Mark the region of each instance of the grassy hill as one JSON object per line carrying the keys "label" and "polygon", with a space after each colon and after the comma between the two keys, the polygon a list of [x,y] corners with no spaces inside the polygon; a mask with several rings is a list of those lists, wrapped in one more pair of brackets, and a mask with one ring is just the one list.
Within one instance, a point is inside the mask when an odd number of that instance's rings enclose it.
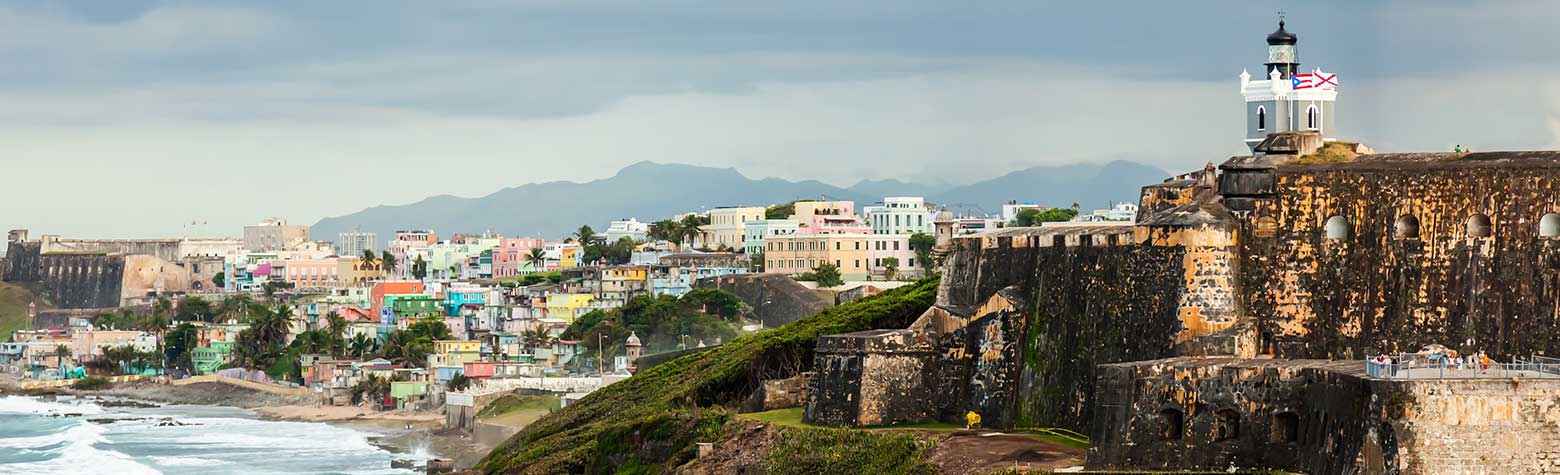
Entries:
{"label": "grassy hill", "polygon": [[[696,442],[713,442],[722,436],[732,413],[724,408],[749,395],[764,379],[790,377],[813,366],[813,350],[818,336],[880,328],[904,328],[934,303],[937,279],[931,278],[878,295],[829,309],[778,328],[740,337],[724,345],[650,368],[629,379],[598,390],[574,404],[541,418],[498,447],[478,467],[488,473],[552,474],[557,473],[662,473],[693,458]],[[870,464],[883,473],[912,473],[924,468],[916,458],[903,456],[906,451],[875,451],[879,453],[898,453],[899,457]],[[806,432],[803,445],[826,445],[840,437],[875,437],[843,432]],[[864,465],[844,463],[853,458],[832,459],[843,464],[831,472],[826,465],[810,467],[817,473],[854,473]],[[911,442],[896,439],[877,442],[901,445]]]}
{"label": "grassy hill", "polygon": [[[12,334],[15,330],[29,329],[29,323],[27,317],[29,303],[35,298],[35,294],[30,290],[24,287],[8,283],[0,282],[0,341],[9,341]],[[40,300],[39,305],[40,310],[52,308]]]}

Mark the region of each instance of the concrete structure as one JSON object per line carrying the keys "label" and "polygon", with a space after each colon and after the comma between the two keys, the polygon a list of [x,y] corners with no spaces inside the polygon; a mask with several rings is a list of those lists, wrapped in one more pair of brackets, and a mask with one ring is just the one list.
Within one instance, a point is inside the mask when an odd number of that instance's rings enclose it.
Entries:
{"label": "concrete structure", "polygon": [[492,273],[494,278],[500,278],[511,277],[536,272],[535,265],[528,259],[532,249],[538,249],[545,246],[545,241],[540,238],[502,238],[493,252],[493,262]]}
{"label": "concrete structure", "polygon": [[287,250],[291,249],[295,246],[309,240],[309,228],[305,225],[289,225],[283,218],[270,218],[256,225],[243,227],[245,250],[257,252],[267,252]]}
{"label": "concrete structure", "polygon": [[679,297],[694,288],[699,280],[715,277],[747,273],[750,266],[748,256],[732,253],[685,253],[668,255],[659,260],[659,264],[650,267],[650,292],[652,296],[667,295]]}
{"label": "concrete structure", "polygon": [[851,201],[799,201],[794,204],[795,212],[789,219],[799,223],[798,234],[866,234],[871,233],[871,228],[863,224],[855,211],[855,204]]}
{"label": "concrete structure", "polygon": [[873,234],[904,234],[925,233],[929,234],[933,231],[932,222],[935,211],[929,208],[923,197],[886,197],[880,205],[866,207],[863,213]]}
{"label": "concrete structure", "polygon": [[777,236],[789,236],[796,235],[800,226],[798,222],[787,219],[761,219],[763,220],[752,221],[745,224],[742,250],[745,254],[754,255],[764,252],[766,239]]}
{"label": "concrete structure", "polygon": [[704,246],[709,249],[716,250],[729,250],[733,251],[744,249],[745,236],[744,231],[746,223],[765,219],[766,207],[722,207],[710,210],[708,214],[711,223],[700,227],[705,235]]}
{"label": "concrete structure", "polygon": [[777,237],[766,240],[767,249],[764,254],[765,260],[765,272],[792,275],[810,272],[820,264],[829,263],[837,266],[842,276],[856,280],[865,279],[869,272],[868,242],[872,235],[858,233],[854,234],[818,234]]}
{"label": "concrete structure", "polygon": [[909,244],[910,234],[875,234],[868,237],[867,242],[868,250],[867,254],[869,274],[876,277],[885,277],[889,263],[896,261],[896,278],[903,277],[913,277],[921,274],[919,265],[916,261],[916,254]]}
{"label": "concrete structure", "polygon": [[343,257],[360,257],[367,251],[378,255],[381,247],[378,241],[376,233],[358,230],[339,233],[336,243],[337,254]]}
{"label": "concrete structure", "polygon": [[648,237],[650,223],[639,222],[636,218],[631,217],[626,219],[611,221],[606,229],[598,235],[600,239],[607,243],[612,243],[626,237],[636,241],[634,242],[645,241]]}

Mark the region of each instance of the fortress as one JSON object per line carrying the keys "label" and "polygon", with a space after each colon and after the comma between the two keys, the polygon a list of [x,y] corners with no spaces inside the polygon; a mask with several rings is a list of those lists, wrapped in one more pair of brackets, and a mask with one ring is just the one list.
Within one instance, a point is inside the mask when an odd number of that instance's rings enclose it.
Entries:
{"label": "fortress", "polygon": [[131,304],[162,294],[205,290],[211,287],[211,277],[222,270],[223,257],[239,248],[241,243],[234,240],[209,239],[113,240],[71,240],[48,234],[31,241],[26,230],[12,230],[8,234],[6,259],[0,263],[0,280],[16,283],[33,283],[39,285],[51,303],[62,309],[112,308]]}
{"label": "fortress", "polygon": [[1334,88],[1302,86],[1293,36],[1281,26],[1269,37],[1268,80],[1240,76],[1252,153],[1142,188],[1138,222],[1123,224],[1068,223],[952,237],[938,229],[943,278],[936,305],[909,328],[827,336],[820,340],[804,417],[808,422],[847,426],[939,421],[961,424],[967,411],[980,413],[988,427],[1066,427],[1090,434],[1089,469],[1276,469],[1318,474],[1389,473],[1560,473],[1560,380],[1543,377],[1386,379],[1366,373],[1366,355],[1416,351],[1428,344],[1488,353],[1500,362],[1560,352],[1560,152],[1382,153],[1332,137]]}

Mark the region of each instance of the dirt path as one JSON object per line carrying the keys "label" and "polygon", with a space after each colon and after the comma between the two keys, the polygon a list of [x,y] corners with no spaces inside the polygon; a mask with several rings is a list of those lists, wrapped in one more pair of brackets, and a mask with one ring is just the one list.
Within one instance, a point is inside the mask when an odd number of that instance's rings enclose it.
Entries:
{"label": "dirt path", "polygon": [[1024,434],[971,431],[957,431],[946,435],[928,452],[927,457],[945,474],[979,474],[1001,469],[1014,468],[1052,470],[1083,465],[1084,450]]}

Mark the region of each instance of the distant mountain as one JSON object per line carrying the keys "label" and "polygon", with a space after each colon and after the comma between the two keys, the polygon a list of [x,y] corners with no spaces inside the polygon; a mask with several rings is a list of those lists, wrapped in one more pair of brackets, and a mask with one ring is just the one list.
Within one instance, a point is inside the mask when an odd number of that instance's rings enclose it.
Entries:
{"label": "distant mountain", "polygon": [[1159,168],[1128,161],[1113,161],[1103,164],[1044,165],[1017,171],[995,178],[954,188],[928,197],[932,201],[955,210],[966,211],[980,210],[992,214],[1000,213],[1001,205],[1011,200],[1060,207],[1078,203],[1084,212],[1109,206],[1110,202],[1137,201],[1142,186],[1160,182],[1170,174]]}
{"label": "distant mountain", "polygon": [[1169,174],[1157,168],[1126,161],[1108,163],[1034,167],[984,181],[939,192],[942,187],[891,180],[867,180],[846,189],[812,180],[796,182],[772,178],[754,181],[733,169],[641,162],[625,167],[612,177],[582,183],[562,181],[530,184],[507,188],[482,197],[468,198],[440,195],[407,205],[374,207],[344,216],[325,218],[313,226],[310,233],[318,239],[334,240],[338,233],[358,228],[377,233],[381,244],[390,240],[398,229],[433,229],[443,236],[458,233],[478,233],[489,230],[508,236],[536,236],[560,240],[585,223],[602,232],[610,221],[630,217],[651,221],[668,218],[675,214],[724,206],[762,206],[802,199],[837,199],[857,201],[858,209],[889,196],[922,196],[960,211],[1000,212],[1001,204],[1011,200],[1057,206],[1079,203],[1086,211],[1107,206],[1112,201],[1136,201],[1141,186],[1162,181]]}
{"label": "distant mountain", "polygon": [[812,180],[795,182],[772,178],[760,180],[749,179],[735,170],[676,164],[641,162],[624,168],[612,177],[581,183],[561,181],[531,184],[507,188],[479,198],[464,198],[442,195],[401,206],[378,206],[342,216],[323,219],[311,228],[311,234],[318,239],[334,240],[338,233],[358,228],[377,233],[382,244],[392,238],[397,229],[433,229],[443,236],[455,233],[478,233],[489,230],[508,236],[537,236],[559,240],[586,223],[601,232],[609,221],[630,217],[650,222],[680,213],[722,206],[760,206],[802,199],[839,199],[870,203],[881,199]]}
{"label": "distant mountain", "polygon": [[904,196],[914,196],[929,197],[947,189],[948,187],[905,182],[895,179],[885,179],[881,180],[863,180],[847,188],[850,191],[869,197],[877,197],[874,201],[879,200],[883,197]]}

